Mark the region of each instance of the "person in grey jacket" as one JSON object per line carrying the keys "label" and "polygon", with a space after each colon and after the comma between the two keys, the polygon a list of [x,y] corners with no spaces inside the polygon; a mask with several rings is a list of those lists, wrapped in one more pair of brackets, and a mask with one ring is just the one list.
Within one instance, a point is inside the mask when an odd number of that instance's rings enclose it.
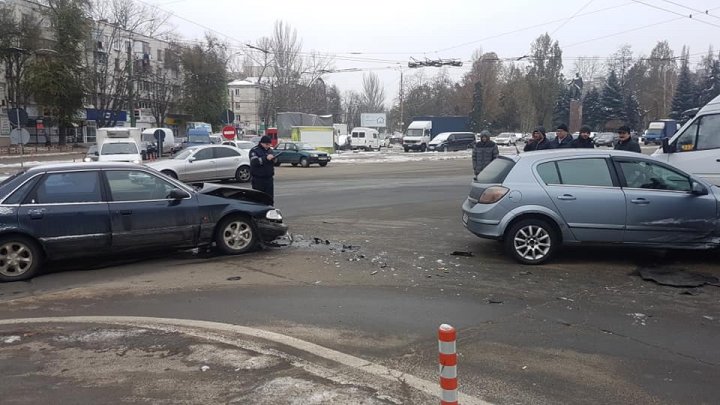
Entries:
{"label": "person in grey jacket", "polygon": [[472,156],[473,165],[475,176],[479,173],[493,160],[498,157],[499,153],[497,145],[492,141],[487,133],[483,133],[480,138],[480,141],[476,143],[473,149]]}

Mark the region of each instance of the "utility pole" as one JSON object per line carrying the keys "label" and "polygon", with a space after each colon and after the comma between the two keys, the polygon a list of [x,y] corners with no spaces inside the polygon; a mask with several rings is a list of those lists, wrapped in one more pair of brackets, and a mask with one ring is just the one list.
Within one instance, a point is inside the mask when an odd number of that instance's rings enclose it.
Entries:
{"label": "utility pole", "polygon": [[131,127],[136,127],[136,122],[134,110],[135,110],[133,84],[133,68],[134,62],[132,57],[133,43],[133,39],[131,34],[129,41],[129,44],[127,49],[128,67],[128,107],[130,115],[130,121]]}
{"label": "utility pole", "polygon": [[399,91],[400,109],[400,129],[401,133],[403,131],[404,123],[404,102],[403,97],[404,99],[403,77],[403,71],[401,67],[400,72],[400,87]]}

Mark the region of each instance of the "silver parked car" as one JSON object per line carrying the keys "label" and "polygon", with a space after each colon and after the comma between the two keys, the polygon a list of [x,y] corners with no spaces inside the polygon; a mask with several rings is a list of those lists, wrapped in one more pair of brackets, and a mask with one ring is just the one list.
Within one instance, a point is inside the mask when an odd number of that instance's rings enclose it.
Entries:
{"label": "silver parked car", "polygon": [[187,182],[233,179],[240,182],[246,182],[250,180],[250,165],[248,155],[235,147],[223,145],[204,145],[187,148],[172,158],[148,163],[147,165],[171,177]]}
{"label": "silver parked car", "polygon": [[611,150],[565,149],[533,152],[512,156],[501,156],[488,165],[473,181],[469,195],[462,206],[462,220],[468,230],[480,237],[503,240],[508,253],[521,263],[540,264],[551,258],[561,244],[631,245],[660,248],[695,249],[716,248],[720,243],[720,228],[718,218],[720,188],[688,174],[674,167],[637,153]]}

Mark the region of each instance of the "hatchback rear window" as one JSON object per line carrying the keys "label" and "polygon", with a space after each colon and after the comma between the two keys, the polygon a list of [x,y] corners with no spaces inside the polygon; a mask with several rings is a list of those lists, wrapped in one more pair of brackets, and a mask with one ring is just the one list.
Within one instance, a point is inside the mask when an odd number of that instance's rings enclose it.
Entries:
{"label": "hatchback rear window", "polygon": [[476,181],[482,183],[502,183],[505,179],[510,171],[514,167],[515,163],[512,159],[501,157],[497,157],[476,176]]}

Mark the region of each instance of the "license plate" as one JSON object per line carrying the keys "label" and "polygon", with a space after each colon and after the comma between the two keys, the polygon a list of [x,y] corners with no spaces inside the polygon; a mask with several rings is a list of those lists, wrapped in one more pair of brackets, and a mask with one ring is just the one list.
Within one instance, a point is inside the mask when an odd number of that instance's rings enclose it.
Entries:
{"label": "license plate", "polygon": [[468,220],[468,215],[467,213],[463,213],[462,218],[463,223],[466,224],[467,224]]}
{"label": "license plate", "polygon": [[318,160],[327,160],[327,157],[319,157]]}

